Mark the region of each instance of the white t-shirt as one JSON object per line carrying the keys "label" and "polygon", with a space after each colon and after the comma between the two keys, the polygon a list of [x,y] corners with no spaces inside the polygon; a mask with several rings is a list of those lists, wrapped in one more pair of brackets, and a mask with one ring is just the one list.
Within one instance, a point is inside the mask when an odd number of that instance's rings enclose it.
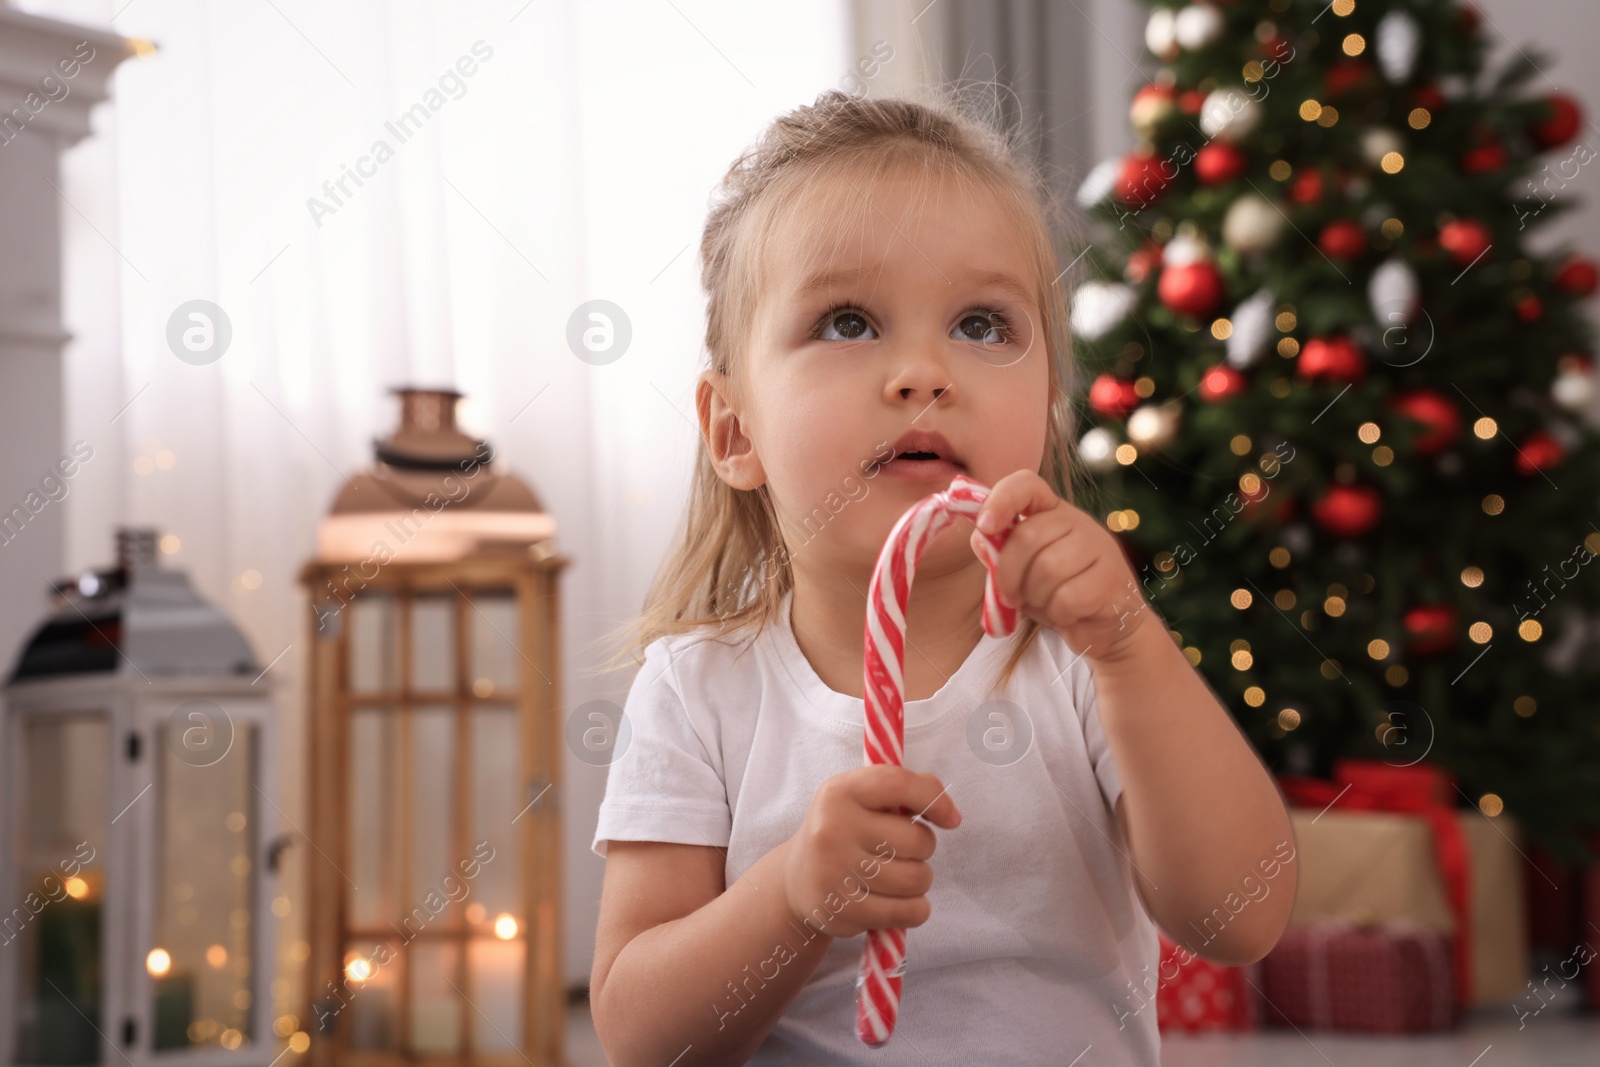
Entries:
{"label": "white t-shirt", "polygon": [[[926,1066],[947,1064],[1158,1065],[1159,1045],[1154,1006],[1143,1007],[1158,964],[1157,931],[1132,883],[1126,841],[1113,814],[1122,783],[1097,716],[1092,672],[1055,631],[1043,627],[1002,692],[991,691],[1013,640],[986,635],[933,697],[905,702],[905,766],[937,775],[960,807],[964,821],[954,829],[936,828],[930,920],[909,930],[899,1021],[887,1045],[871,1049],[855,1036],[856,999],[865,935],[837,939],[750,1064],[856,1064]],[[755,639],[683,635],[653,641],[630,691],[599,817],[592,849],[603,858],[608,840],[649,840],[725,848],[727,885],[796,831],[822,781],[863,764],[863,701],[827,687],[796,644],[788,617],[792,594]],[[773,963],[729,976],[752,1003]],[[707,1015],[737,1012],[743,1001],[730,991]],[[801,926],[788,940],[796,951],[811,929]]]}

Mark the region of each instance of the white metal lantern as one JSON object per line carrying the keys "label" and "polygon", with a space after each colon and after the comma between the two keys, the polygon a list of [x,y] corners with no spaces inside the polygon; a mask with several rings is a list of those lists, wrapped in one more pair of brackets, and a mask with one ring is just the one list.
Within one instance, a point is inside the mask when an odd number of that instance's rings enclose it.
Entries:
{"label": "white metal lantern", "polygon": [[268,904],[275,892],[277,854],[286,838],[270,844],[264,828],[277,824],[267,683],[244,637],[219,611],[196,595],[183,573],[158,567],[155,530],[123,530],[118,533],[118,566],[55,583],[56,608],[27,641],[4,690],[3,811],[0,832],[0,1041],[4,1065],[103,1064],[265,1065],[276,1055],[268,992],[272,939]]}

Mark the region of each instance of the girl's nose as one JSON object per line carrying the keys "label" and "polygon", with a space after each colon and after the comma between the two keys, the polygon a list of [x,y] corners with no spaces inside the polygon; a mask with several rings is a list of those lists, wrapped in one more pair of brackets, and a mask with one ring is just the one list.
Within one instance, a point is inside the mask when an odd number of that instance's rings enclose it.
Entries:
{"label": "girl's nose", "polygon": [[936,349],[921,343],[912,343],[904,352],[899,354],[886,391],[898,394],[900,399],[919,399],[925,402],[937,401],[953,387],[949,368]]}

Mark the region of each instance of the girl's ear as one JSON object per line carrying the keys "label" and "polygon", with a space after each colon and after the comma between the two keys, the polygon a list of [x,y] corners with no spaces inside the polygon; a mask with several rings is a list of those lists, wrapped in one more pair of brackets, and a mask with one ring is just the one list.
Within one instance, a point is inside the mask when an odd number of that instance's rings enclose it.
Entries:
{"label": "girl's ear", "polygon": [[700,427],[713,468],[724,482],[736,489],[753,490],[765,482],[765,472],[752,440],[745,433],[735,406],[733,392],[725,374],[715,370],[706,370],[699,376],[696,398]]}

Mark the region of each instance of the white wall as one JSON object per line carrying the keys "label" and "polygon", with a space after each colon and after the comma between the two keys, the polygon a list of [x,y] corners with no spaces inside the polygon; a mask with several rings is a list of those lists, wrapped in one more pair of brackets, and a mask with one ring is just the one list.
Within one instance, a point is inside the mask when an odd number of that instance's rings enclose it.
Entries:
{"label": "white wall", "polygon": [[[1474,0],[1484,16],[1482,32],[1492,44],[1491,62],[1502,62],[1519,48],[1525,51],[1531,46],[1548,53],[1549,62],[1539,61],[1542,77],[1528,84],[1531,91],[1564,91],[1576,97],[1584,107],[1587,124],[1576,140],[1600,151],[1600,64],[1595,63],[1595,49],[1600,43],[1600,4],[1588,0]],[[1537,241],[1556,245],[1568,240],[1583,253],[1600,260],[1600,172],[1586,167],[1563,192],[1580,200],[1580,207],[1549,226],[1537,236]],[[1551,159],[1564,158],[1567,150],[1551,155]]]}

